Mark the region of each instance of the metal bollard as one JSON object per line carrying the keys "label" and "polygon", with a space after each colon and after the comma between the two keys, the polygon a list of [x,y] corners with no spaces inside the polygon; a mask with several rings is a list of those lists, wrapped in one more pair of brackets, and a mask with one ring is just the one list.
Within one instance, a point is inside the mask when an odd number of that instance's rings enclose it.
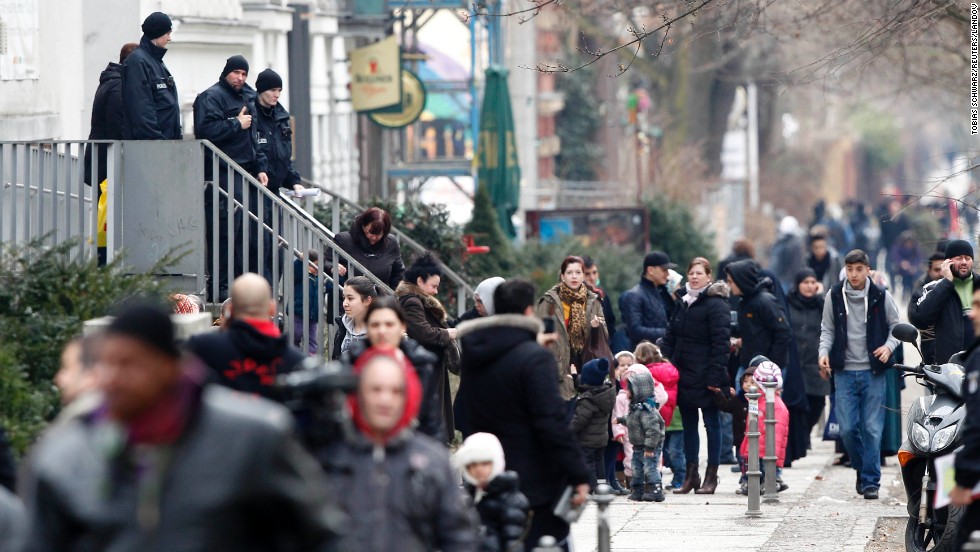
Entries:
{"label": "metal bollard", "polygon": [[759,469],[759,439],[760,435],[758,425],[758,400],[761,395],[758,388],[753,384],[745,394],[748,401],[748,430],[747,434],[748,440],[747,476],[748,482],[748,508],[745,515],[751,517],[760,517],[762,513],[760,506],[760,481],[761,473]]}
{"label": "metal bollard", "polygon": [[557,546],[557,541],[553,536],[545,535],[540,538],[537,546],[531,552],[562,552],[561,548]]}
{"label": "metal bollard", "polygon": [[611,487],[606,484],[599,484],[596,489],[593,499],[596,503],[598,507],[598,514],[597,518],[598,530],[598,552],[610,552],[611,548],[611,532],[609,520],[609,515],[607,510],[609,505],[614,499]]}
{"label": "metal bollard", "polygon": [[763,501],[768,504],[773,503],[779,503],[777,476],[776,430],[775,399],[777,384],[776,380],[761,382],[765,392],[766,399],[765,427],[767,436],[766,441],[764,463],[766,477],[764,485],[765,497]]}
{"label": "metal bollard", "polygon": [[966,542],[962,548],[962,552],[980,552],[980,531],[973,531],[970,536],[968,544]]}

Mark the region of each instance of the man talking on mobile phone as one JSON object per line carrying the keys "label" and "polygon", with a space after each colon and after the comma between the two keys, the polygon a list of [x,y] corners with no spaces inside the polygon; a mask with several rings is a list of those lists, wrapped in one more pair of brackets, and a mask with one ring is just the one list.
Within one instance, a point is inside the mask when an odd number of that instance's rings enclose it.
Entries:
{"label": "man talking on mobile phone", "polygon": [[935,342],[935,363],[940,364],[947,362],[952,355],[969,348],[975,337],[970,317],[971,303],[974,290],[980,289],[980,276],[974,273],[974,250],[969,242],[962,240],[955,240],[948,243],[944,252],[945,259],[941,266],[941,278],[924,286],[921,298],[908,306],[909,321],[921,330],[934,326]]}

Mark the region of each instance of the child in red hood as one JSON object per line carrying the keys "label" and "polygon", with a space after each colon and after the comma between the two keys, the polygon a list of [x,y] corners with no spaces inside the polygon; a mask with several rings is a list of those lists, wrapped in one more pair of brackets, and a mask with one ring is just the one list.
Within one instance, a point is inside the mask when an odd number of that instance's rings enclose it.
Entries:
{"label": "child in red hood", "polygon": [[677,369],[668,361],[664,359],[657,345],[646,341],[639,344],[634,353],[638,363],[645,365],[657,383],[662,384],[667,394],[667,400],[661,404],[659,411],[667,426],[670,425],[677,401],[679,376]]}
{"label": "child in red hood", "polygon": [[[760,466],[762,466],[762,457],[765,453],[767,436],[765,424],[766,400],[762,381],[776,381],[781,385],[782,381],[781,370],[776,364],[768,360],[763,360],[757,364],[754,358],[753,363],[745,370],[740,383],[743,393],[748,391],[750,386],[755,385],[762,394],[758,400],[759,414],[758,418]],[[779,492],[789,488],[781,481],[780,472],[784,464],[789,428],[789,412],[777,389],[775,396],[777,474],[776,474]],[[742,465],[743,475],[747,465],[748,451],[748,437],[747,432],[740,445],[740,455],[743,459]],[[739,494],[745,494],[745,489],[741,488]],[[748,427],[748,419],[745,426]]]}

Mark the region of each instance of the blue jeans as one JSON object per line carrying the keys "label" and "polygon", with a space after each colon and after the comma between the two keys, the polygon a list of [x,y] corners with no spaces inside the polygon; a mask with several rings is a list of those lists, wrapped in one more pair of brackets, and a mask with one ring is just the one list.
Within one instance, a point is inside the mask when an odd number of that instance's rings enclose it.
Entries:
{"label": "blue jeans", "polygon": [[721,426],[721,447],[720,458],[722,462],[733,463],[737,461],[734,452],[733,417],[731,413],[719,411]]}
{"label": "blue jeans", "polygon": [[661,475],[658,469],[658,463],[660,455],[662,451],[662,446],[658,447],[654,452],[654,456],[645,456],[645,446],[633,444],[632,467],[633,471],[632,486],[634,489],[641,488],[645,484],[662,484]]}
{"label": "blue jeans", "polygon": [[714,406],[702,408],[691,406],[677,406],[681,414],[684,427],[684,453],[688,464],[699,464],[699,456],[700,442],[698,428],[698,410],[702,414],[707,435],[708,465],[720,465],[721,441],[720,421],[719,410]]}
{"label": "blue jeans", "polygon": [[880,449],[885,417],[884,403],[886,384],[884,375],[873,375],[869,369],[861,371],[835,371],[834,375],[836,394],[835,411],[840,428],[841,439],[854,467],[858,472],[862,490],[866,488],[880,488]]}
{"label": "blue jeans", "polygon": [[683,484],[686,477],[686,458],[684,452],[684,444],[683,431],[666,431],[665,438],[664,453],[668,460],[673,474],[671,483],[672,487],[678,487]]}

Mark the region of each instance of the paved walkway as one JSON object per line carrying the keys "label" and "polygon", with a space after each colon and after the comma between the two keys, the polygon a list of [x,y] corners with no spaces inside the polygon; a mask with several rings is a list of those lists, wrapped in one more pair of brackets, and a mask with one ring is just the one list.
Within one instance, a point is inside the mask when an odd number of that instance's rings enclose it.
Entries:
{"label": "paved walkway", "polygon": [[[790,488],[779,495],[779,504],[762,504],[763,517],[746,518],[747,498],[736,494],[738,475],[727,471],[730,466],[722,466],[721,481],[716,495],[668,495],[664,503],[636,503],[619,496],[609,508],[612,533],[612,550],[619,552],[659,550],[687,550],[700,552],[763,551],[784,552],[798,550],[825,552],[855,552],[864,550],[873,537],[879,518],[905,517],[905,499],[896,459],[892,457],[882,474],[880,497],[879,501],[869,501],[854,492],[854,470],[831,466],[834,444],[814,440],[814,450],[783,472],[783,478]],[[590,504],[572,531],[574,550],[579,552],[597,550],[597,508]],[[896,551],[904,548],[903,534],[891,532],[883,544],[896,545]],[[670,481],[669,470],[665,470],[665,480]]]}

